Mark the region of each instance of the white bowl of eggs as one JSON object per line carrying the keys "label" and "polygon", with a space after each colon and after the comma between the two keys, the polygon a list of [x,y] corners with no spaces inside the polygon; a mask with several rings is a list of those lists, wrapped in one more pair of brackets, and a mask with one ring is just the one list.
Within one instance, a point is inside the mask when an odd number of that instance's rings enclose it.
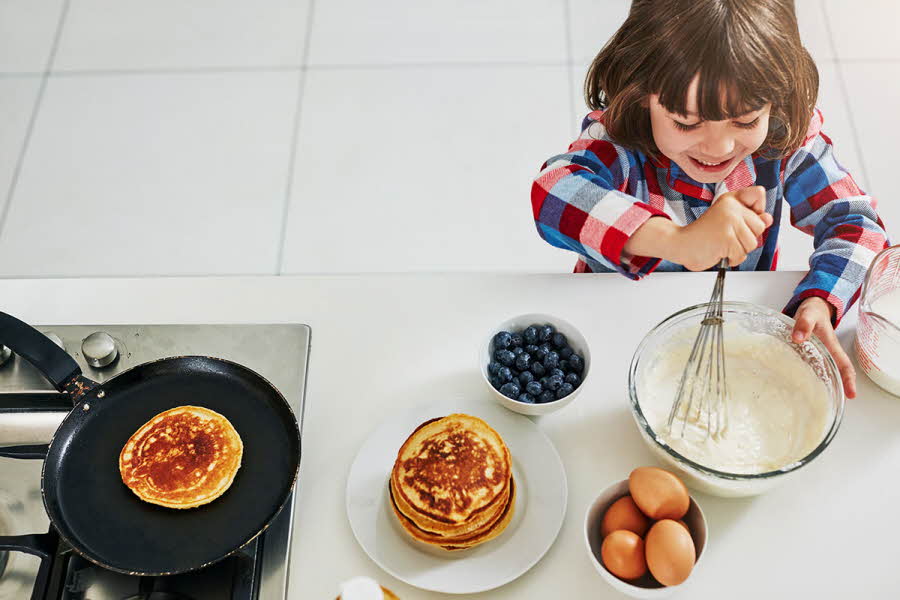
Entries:
{"label": "white bowl of eggs", "polygon": [[707,523],[700,506],[691,498],[683,482],[673,473],[657,467],[641,467],[634,470],[629,477],[606,488],[587,509],[585,520],[585,545],[592,563],[603,578],[614,588],[631,597],[645,599],[665,598],[682,588],[696,572],[707,545]]}

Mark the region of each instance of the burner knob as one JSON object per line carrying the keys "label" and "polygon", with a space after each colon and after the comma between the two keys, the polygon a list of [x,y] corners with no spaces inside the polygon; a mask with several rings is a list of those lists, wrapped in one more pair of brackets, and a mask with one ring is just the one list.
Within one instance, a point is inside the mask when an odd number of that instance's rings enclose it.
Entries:
{"label": "burner knob", "polygon": [[0,366],[7,362],[10,358],[12,354],[11,350],[7,347],[0,344]]}
{"label": "burner knob", "polygon": [[114,340],[109,334],[102,332],[94,332],[85,338],[82,343],[82,352],[88,364],[94,367],[101,368],[109,365],[115,361],[118,356],[118,351]]}
{"label": "burner knob", "polygon": [[44,332],[44,335],[53,342],[61,349],[65,350],[64,344],[62,340],[59,336],[54,333],[50,332]]}

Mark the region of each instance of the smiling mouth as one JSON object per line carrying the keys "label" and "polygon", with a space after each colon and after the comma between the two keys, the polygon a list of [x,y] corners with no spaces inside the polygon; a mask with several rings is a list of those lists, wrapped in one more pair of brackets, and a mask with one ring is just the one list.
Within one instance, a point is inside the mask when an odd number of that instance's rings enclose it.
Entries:
{"label": "smiling mouth", "polygon": [[731,158],[716,162],[712,162],[701,160],[691,156],[690,158],[694,165],[698,167],[703,170],[713,171],[718,170],[728,165],[732,160]]}

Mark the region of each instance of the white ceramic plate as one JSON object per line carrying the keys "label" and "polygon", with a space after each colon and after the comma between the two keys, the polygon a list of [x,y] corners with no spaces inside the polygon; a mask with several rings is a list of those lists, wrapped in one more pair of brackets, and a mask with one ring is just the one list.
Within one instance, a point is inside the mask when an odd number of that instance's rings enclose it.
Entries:
{"label": "white ceramic plate", "polygon": [[[567,486],[564,468],[557,451],[545,434],[528,418],[510,412],[489,400],[447,399],[422,405],[405,414],[390,418],[375,430],[362,446],[350,470],[347,486],[347,512],[353,532],[365,551],[376,564],[395,577],[418,588],[445,593],[474,593],[493,589],[514,580],[536,564],[554,542],[562,525],[567,503]],[[428,419],[445,416],[454,413],[466,413],[483,419],[501,435],[510,450],[517,493],[514,517],[505,531],[495,539],[457,555],[437,555],[416,546],[397,522],[389,503],[388,479],[399,448],[416,427]]]}

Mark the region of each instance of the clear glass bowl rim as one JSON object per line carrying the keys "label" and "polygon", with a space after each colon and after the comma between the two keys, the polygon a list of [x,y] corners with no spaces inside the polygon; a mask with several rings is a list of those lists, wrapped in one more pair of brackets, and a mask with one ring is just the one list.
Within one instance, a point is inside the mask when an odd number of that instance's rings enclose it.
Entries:
{"label": "clear glass bowl rim", "polygon": [[[712,478],[737,481],[765,480],[784,475],[796,470],[810,462],[825,450],[836,434],[841,424],[845,402],[845,397],[841,378],[836,364],[830,352],[816,336],[810,336],[809,341],[825,359],[825,367],[838,400],[830,427],[823,439],[808,455],[776,470],[751,474],[731,473],[710,468],[695,462],[676,451],[663,441],[650,426],[641,410],[637,395],[636,385],[637,369],[641,358],[648,345],[660,331],[695,312],[705,312],[709,303],[702,303],[685,308],[674,313],[659,323],[646,334],[633,355],[628,374],[628,390],[632,412],[644,434],[679,463]],[[776,318],[792,328],[795,320],[766,306],[745,302],[725,301],[723,305],[725,311],[762,315]]]}

